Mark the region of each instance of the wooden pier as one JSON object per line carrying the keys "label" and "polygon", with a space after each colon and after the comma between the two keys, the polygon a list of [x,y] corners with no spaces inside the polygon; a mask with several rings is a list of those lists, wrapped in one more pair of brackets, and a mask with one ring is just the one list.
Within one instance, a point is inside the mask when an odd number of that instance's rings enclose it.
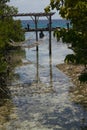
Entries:
{"label": "wooden pier", "polygon": [[[49,31],[49,28],[36,28],[38,29],[32,28],[27,29],[29,28],[25,28],[24,31],[27,32],[32,32],[36,31],[34,32],[39,31],[39,32],[42,31]],[[51,31],[54,31],[56,29],[60,29],[60,27],[53,27],[52,26]]]}
{"label": "wooden pier", "polygon": [[[33,32],[33,30],[36,34],[36,42],[38,42],[38,31],[48,31],[49,33],[49,55],[53,54],[52,53],[51,44],[51,31],[52,31],[56,28],[52,28],[52,16],[56,13],[52,12],[48,12],[50,13],[42,12],[44,13],[26,13],[12,14],[6,14],[2,16],[3,18],[6,17],[27,17],[25,16],[30,17],[31,17],[31,18],[33,21],[35,25],[35,26],[34,30],[33,28],[29,28],[29,25],[27,29],[26,27],[24,30],[26,32]],[[39,17],[46,17],[48,19],[48,23],[49,27],[45,28],[38,28],[37,24],[38,26]],[[38,46],[37,44],[36,49],[38,52]]]}

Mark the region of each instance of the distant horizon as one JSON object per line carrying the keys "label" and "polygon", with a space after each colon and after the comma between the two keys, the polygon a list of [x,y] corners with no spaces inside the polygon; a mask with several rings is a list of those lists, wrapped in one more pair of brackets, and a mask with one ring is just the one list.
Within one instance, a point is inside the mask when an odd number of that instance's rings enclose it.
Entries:
{"label": "distant horizon", "polygon": [[[69,23],[71,22],[64,19],[52,19],[52,27],[57,27],[66,28],[67,27],[67,23]],[[27,28],[27,27],[31,28],[35,28],[35,22],[31,20],[21,20],[22,26],[23,28]],[[49,23],[50,22],[46,19],[40,19],[38,22],[38,27],[41,28],[47,28]]]}

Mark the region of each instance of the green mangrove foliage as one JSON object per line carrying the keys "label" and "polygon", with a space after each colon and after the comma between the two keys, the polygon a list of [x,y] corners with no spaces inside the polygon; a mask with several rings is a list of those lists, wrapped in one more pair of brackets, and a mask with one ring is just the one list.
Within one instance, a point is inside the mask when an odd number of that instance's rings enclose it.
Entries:
{"label": "green mangrove foliage", "polygon": [[8,66],[9,62],[8,53],[12,47],[8,44],[10,39],[14,40],[15,42],[18,41],[23,41],[25,39],[23,30],[22,29],[21,22],[19,20],[15,20],[11,17],[6,17],[11,14],[16,14],[18,12],[17,9],[17,8],[8,5],[8,2],[10,2],[10,0],[0,0],[0,77],[0,81],[2,81],[1,79],[3,79],[2,75],[4,74],[5,77],[5,74],[8,70]]}
{"label": "green mangrove foliage", "polygon": [[[72,48],[75,53],[74,52],[74,56],[72,56],[72,60],[74,58],[76,59],[71,61],[73,62],[74,60],[74,63],[78,63],[86,65],[85,66],[85,71],[87,71],[87,0],[50,0],[50,4],[45,8],[45,11],[48,12],[56,8],[58,10],[60,15],[61,15],[61,17],[65,19],[70,20],[70,22],[72,26],[72,28],[63,29],[57,30],[54,31],[54,36],[58,39],[56,40],[60,40],[61,37],[63,42],[68,44],[71,45],[71,50]],[[86,78],[87,80],[87,75]],[[68,60],[69,62],[69,59]]]}

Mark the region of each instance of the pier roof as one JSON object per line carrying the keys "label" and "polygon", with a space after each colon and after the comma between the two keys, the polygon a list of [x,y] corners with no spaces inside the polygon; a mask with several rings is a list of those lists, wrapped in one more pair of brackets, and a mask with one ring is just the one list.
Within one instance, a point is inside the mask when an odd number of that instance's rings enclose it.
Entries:
{"label": "pier roof", "polygon": [[15,16],[13,17],[22,16],[35,16],[33,17],[37,16],[40,17],[47,16],[51,16],[55,14],[55,12],[51,12],[47,13],[45,12],[41,12],[39,13],[24,13],[12,14],[7,14],[4,16]]}

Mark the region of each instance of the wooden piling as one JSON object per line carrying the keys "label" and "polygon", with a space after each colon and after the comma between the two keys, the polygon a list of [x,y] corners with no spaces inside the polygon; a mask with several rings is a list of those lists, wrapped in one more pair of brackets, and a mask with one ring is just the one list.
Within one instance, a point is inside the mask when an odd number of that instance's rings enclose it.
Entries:
{"label": "wooden piling", "polygon": [[[38,36],[37,23],[37,17],[35,15],[35,26],[36,32],[35,30],[36,34],[36,42],[38,42]],[[36,47],[36,51],[38,51],[38,44]]]}
{"label": "wooden piling", "polygon": [[49,53],[50,57],[52,53],[51,44],[51,21],[52,23],[51,18],[51,14],[49,17]]}

